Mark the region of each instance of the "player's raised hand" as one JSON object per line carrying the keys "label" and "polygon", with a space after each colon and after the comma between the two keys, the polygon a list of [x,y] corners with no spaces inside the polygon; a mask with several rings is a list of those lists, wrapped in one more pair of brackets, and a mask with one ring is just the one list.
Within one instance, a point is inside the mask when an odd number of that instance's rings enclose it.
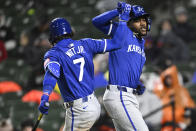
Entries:
{"label": "player's raised hand", "polygon": [[49,108],[49,104],[48,99],[49,101],[49,96],[45,94],[43,94],[41,98],[41,104],[40,102],[39,108],[38,108],[41,113],[47,115],[48,113]]}
{"label": "player's raised hand", "polygon": [[119,13],[119,20],[124,21],[129,21],[130,17],[131,5],[124,2],[118,2],[117,7],[117,9]]}

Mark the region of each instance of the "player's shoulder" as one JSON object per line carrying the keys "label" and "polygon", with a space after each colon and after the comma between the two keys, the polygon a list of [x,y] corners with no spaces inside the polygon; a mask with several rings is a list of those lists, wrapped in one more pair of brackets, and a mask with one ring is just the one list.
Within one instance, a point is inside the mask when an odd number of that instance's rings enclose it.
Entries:
{"label": "player's shoulder", "polygon": [[84,38],[79,40],[81,42],[86,42],[91,41],[91,38]]}
{"label": "player's shoulder", "polygon": [[82,38],[84,39],[80,39],[79,42],[81,44],[85,46],[87,44],[88,44],[92,42],[92,39],[90,38]]}
{"label": "player's shoulder", "polygon": [[121,22],[116,22],[115,21],[114,26],[119,27],[124,30],[124,29],[129,30],[131,29],[127,26],[127,22],[119,21]]}
{"label": "player's shoulder", "polygon": [[44,56],[44,58],[47,58],[52,56],[56,56],[58,51],[58,48],[54,47],[53,47],[47,51]]}
{"label": "player's shoulder", "polygon": [[127,23],[125,22],[115,22],[117,21],[113,22],[112,23],[113,28],[117,28],[119,26],[127,26]]}

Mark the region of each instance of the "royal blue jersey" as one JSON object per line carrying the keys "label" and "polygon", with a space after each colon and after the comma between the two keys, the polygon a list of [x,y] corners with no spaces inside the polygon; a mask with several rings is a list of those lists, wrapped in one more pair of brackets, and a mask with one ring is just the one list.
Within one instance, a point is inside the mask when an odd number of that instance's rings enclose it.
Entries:
{"label": "royal blue jersey", "polygon": [[[124,27],[120,29],[126,30],[127,35],[126,35],[124,43],[120,43],[122,44],[122,48],[111,52],[109,54],[109,84],[115,85],[128,86],[126,87],[136,88],[138,84],[142,70],[143,67],[146,60],[144,49],[144,43],[145,43],[144,39],[139,40],[127,26],[128,25],[124,25]],[[93,19],[93,24],[99,29],[106,34],[109,35],[114,36],[113,32],[116,31],[116,28],[118,24],[118,22],[113,22],[112,24],[111,20],[117,16],[118,16],[118,14],[116,10],[112,10],[104,13],[94,18]],[[118,29],[117,32],[120,31]]]}
{"label": "royal blue jersey", "polygon": [[93,56],[98,53],[103,53],[107,51],[111,51],[120,47],[115,45],[110,39],[101,39],[97,40],[88,38],[88,39],[75,40],[69,39],[65,39],[60,41],[46,53],[44,58],[45,60],[50,62],[55,63],[60,66],[60,75],[58,79],[57,77],[57,82],[62,96],[65,102],[72,101],[76,99],[81,98],[87,96],[93,92],[94,90],[94,73]]}
{"label": "royal blue jersey", "polygon": [[109,55],[109,84],[115,85],[128,86],[126,87],[136,88],[141,75],[143,66],[146,60],[145,56],[144,47],[144,42],[143,38],[142,40],[137,39],[136,37],[130,29],[127,26],[124,28],[128,30],[128,36],[129,37],[125,38],[125,42],[122,44],[122,48],[115,51],[110,52]]}

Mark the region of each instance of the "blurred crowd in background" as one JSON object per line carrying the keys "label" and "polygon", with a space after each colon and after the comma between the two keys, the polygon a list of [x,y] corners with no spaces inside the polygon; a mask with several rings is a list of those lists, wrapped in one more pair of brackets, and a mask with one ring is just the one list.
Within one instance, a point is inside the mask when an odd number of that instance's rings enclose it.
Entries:
{"label": "blurred crowd in background", "polygon": [[[7,0],[5,1],[1,0],[0,3],[0,131],[30,131],[39,113],[37,109],[42,93],[42,81],[44,76],[43,59],[44,54],[51,46],[48,41],[49,33],[49,24],[52,19],[56,17],[64,17],[71,23],[74,33],[73,39],[90,38],[95,38],[107,37],[95,28],[91,23],[91,19],[102,12],[116,8],[117,0],[60,0],[56,1],[52,0],[43,1],[37,0],[23,0],[17,1]],[[196,111],[195,107],[196,97],[196,0],[166,0],[162,1],[152,0],[124,1],[130,4],[136,4],[144,6],[144,9],[151,14],[152,22],[152,27],[151,32],[145,37],[146,43],[145,42],[146,62],[141,79],[147,89],[144,95],[138,97],[142,114],[149,127],[150,131],[175,131],[188,131],[196,131]],[[58,86],[57,84],[51,98],[51,104],[48,116],[44,116],[37,131],[61,131],[64,123],[64,119],[65,111],[61,105],[63,103],[59,94]],[[108,53],[94,56],[95,72],[95,93],[102,105],[102,98],[108,79]],[[102,111],[100,119],[94,126],[92,131],[114,131],[114,127],[111,120],[102,106]]]}

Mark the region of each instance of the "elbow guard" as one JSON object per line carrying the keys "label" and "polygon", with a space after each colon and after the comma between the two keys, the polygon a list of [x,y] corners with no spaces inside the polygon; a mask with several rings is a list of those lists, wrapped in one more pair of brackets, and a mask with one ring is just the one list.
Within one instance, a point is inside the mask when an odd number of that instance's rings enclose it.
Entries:
{"label": "elbow guard", "polygon": [[49,70],[55,77],[59,78],[60,76],[60,64],[57,62],[53,61],[51,62],[50,62],[44,67],[46,72],[46,70]]}

